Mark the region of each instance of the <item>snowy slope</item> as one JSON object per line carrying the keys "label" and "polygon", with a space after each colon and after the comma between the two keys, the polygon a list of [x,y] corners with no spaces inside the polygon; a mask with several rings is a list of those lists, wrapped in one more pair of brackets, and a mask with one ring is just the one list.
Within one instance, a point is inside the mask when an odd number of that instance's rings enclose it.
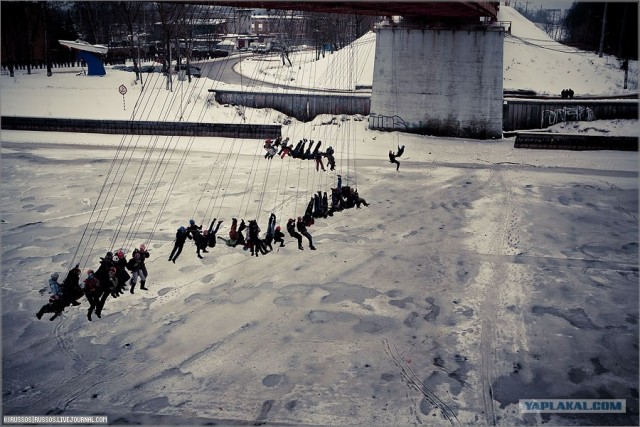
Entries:
{"label": "snowy slope", "polygon": [[501,6],[498,16],[499,21],[511,21],[511,34],[506,34],[504,50],[504,89],[530,89],[539,93],[559,95],[562,89],[572,88],[576,95],[592,95],[633,93],[637,92],[637,61],[630,63],[630,78],[627,90],[624,90],[624,73],[620,68],[620,62],[610,55],[599,58],[597,54],[582,51],[565,46],[553,40],[544,32],[511,7]]}
{"label": "snowy slope", "polygon": [[[544,32],[511,7],[501,5],[497,20],[511,22],[511,34],[505,35],[504,60],[504,89],[529,89],[544,94],[559,94],[562,89],[572,88],[577,95],[592,94],[597,95],[631,93],[637,92],[637,61],[631,61],[628,89],[623,89],[623,72],[619,69],[620,63],[614,57],[606,56],[600,59],[597,55],[567,47],[553,40]],[[307,88],[352,90],[356,85],[371,85],[375,52],[375,33],[368,33],[347,48],[316,60],[313,51],[299,52],[292,55],[293,67],[283,65],[278,57],[258,57],[243,61],[235,70],[254,79],[275,83],[281,83]]]}

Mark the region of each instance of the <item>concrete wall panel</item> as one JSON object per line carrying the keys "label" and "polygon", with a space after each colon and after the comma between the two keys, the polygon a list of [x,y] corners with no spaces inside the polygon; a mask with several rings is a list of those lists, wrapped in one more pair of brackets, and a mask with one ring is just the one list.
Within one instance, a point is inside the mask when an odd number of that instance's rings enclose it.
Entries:
{"label": "concrete wall panel", "polygon": [[425,134],[480,138],[500,138],[502,133],[503,57],[503,42],[504,32],[501,27],[476,27],[468,29],[414,29],[383,27],[378,30],[371,102],[370,128],[395,129]]}

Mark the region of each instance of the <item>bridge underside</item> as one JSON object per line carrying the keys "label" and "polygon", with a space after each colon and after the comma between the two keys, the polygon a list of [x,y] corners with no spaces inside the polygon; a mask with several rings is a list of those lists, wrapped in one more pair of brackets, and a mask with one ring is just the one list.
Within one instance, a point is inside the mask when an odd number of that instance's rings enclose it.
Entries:
{"label": "bridge underside", "polygon": [[456,18],[460,20],[472,18],[476,20],[481,17],[496,18],[499,6],[499,2],[480,1],[476,2],[453,2],[385,1],[364,2],[356,1],[342,1],[338,2],[324,1],[310,1],[306,2],[290,1],[234,1],[198,2],[191,2],[193,3],[248,8],[253,8],[306,11],[326,13],[349,14],[380,16],[396,16],[426,18]]}

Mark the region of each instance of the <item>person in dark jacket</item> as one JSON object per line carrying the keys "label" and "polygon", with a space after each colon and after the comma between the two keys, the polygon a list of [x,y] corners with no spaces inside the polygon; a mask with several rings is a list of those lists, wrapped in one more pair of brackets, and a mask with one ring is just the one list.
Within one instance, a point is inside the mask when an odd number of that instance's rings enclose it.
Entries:
{"label": "person in dark jacket", "polygon": [[290,236],[298,240],[298,247],[299,251],[304,249],[302,245],[302,236],[298,233],[296,231],[296,224],[294,219],[290,218],[287,223],[286,229]]}
{"label": "person in dark jacket", "polygon": [[314,204],[312,214],[311,216],[315,218],[319,218],[320,217],[325,215],[323,215],[322,202],[322,195],[321,191],[319,191],[313,196]]}
{"label": "person in dark jacket", "polygon": [[210,247],[215,247],[216,245],[216,235],[219,230],[221,225],[223,222],[222,220],[218,221],[217,225],[214,230],[214,225],[216,221],[215,217],[213,221],[212,221],[208,230],[205,230],[204,234],[207,241],[207,246]]}
{"label": "person in dark jacket", "polygon": [[264,255],[268,253],[268,251],[259,236],[260,230],[256,220],[250,220],[249,225],[248,242],[250,246],[251,250],[251,254],[256,256],[256,258],[260,254]]}
{"label": "person in dark jacket", "polygon": [[[127,271],[127,260],[123,250],[119,250],[116,254],[114,258],[114,266],[116,267],[118,283],[116,290],[117,295],[122,295],[126,287],[127,282],[131,277]],[[115,257],[118,257],[117,262]]]}
{"label": "person in dark jacket", "polygon": [[200,253],[202,250],[203,254],[208,252],[207,247],[207,237],[202,234],[201,234],[199,230],[195,230],[191,232],[194,242],[196,246],[196,251],[198,258],[203,259],[203,258]]}
{"label": "person in dark jacket", "polygon": [[273,212],[269,218],[265,239],[263,241],[264,245],[271,251],[273,250],[272,243],[275,237],[276,216]]}
{"label": "person in dark jacket", "polygon": [[307,230],[306,225],[302,217],[298,217],[298,220],[296,224],[297,231],[308,239],[309,243],[309,248],[312,250],[316,250],[316,249],[313,244],[312,237],[308,231]]}
{"label": "person in dark jacket", "polygon": [[136,285],[137,279],[140,278],[141,284],[140,289],[147,290],[149,289],[144,286],[148,277],[144,259],[149,258],[150,255],[145,246],[141,245],[139,249],[134,249],[132,256],[127,263],[127,267],[132,273],[130,283],[131,287],[129,292],[134,295],[134,290]]}
{"label": "person in dark jacket", "polygon": [[106,253],[105,257],[100,258],[100,264],[99,268],[95,272],[95,276],[101,284],[107,283],[110,268],[113,267],[113,253],[109,251]]}
{"label": "person in dark jacket", "polygon": [[168,260],[175,264],[175,262],[182,251],[187,238],[191,240],[192,238],[190,233],[184,226],[180,226],[177,230],[174,245]]}
{"label": "person in dark jacket", "polygon": [[322,205],[323,217],[326,218],[328,214],[329,210],[328,200],[328,196],[326,190],[323,194],[322,201]]}
{"label": "person in dark jacket", "polygon": [[198,258],[202,259],[203,258],[200,254],[201,251],[205,253],[209,252],[207,251],[207,241],[202,234],[202,225],[196,225],[195,219],[190,219],[189,224],[187,231],[192,237],[196,246],[196,250]]}
{"label": "person in dark jacket", "polygon": [[323,171],[325,171],[325,168],[322,159],[322,153],[315,153],[314,156],[316,167],[316,171],[319,171],[319,168],[322,168]]}
{"label": "person in dark jacket", "polygon": [[330,145],[326,150],[323,155],[327,158],[327,164],[332,172],[333,170],[334,172],[336,164],[334,154],[334,150]]}
{"label": "person in dark jacket", "polygon": [[354,203],[357,209],[361,209],[361,204],[367,207],[371,204],[367,203],[365,199],[360,197],[357,190],[352,189]]}
{"label": "person in dark jacket", "polygon": [[[89,302],[90,306],[88,310],[87,316],[89,321],[93,321],[91,316],[94,310],[99,306],[100,302],[100,297],[102,293],[102,289],[100,283],[94,274],[94,270],[88,270],[87,273],[88,277],[83,282],[84,287],[83,289],[86,297]],[[101,315],[98,313],[96,313],[100,319]]]}
{"label": "person in dark jacket", "polygon": [[100,281],[101,289],[101,295],[95,311],[96,315],[100,318],[103,309],[105,304],[108,297],[111,296],[115,298],[117,297],[115,293],[117,288],[118,283],[117,276],[117,271],[115,267],[111,267],[107,273],[107,277],[104,281]]}
{"label": "person in dark jacket", "polygon": [[36,313],[36,317],[40,320],[45,313],[51,313],[55,314],[48,320],[52,321],[56,319],[64,310],[66,306],[64,303],[63,298],[54,294],[49,297],[48,302],[42,306],[38,312]]}
{"label": "person in dark jacket", "polygon": [[397,165],[396,170],[399,170],[400,163],[396,159],[396,157],[392,150],[389,150],[389,161],[390,163],[394,163]]}
{"label": "person in dark jacket", "polygon": [[274,236],[274,242],[276,243],[280,243],[280,246],[278,247],[283,247],[285,246],[283,238],[285,237],[284,233],[282,233],[280,225],[275,227]]}
{"label": "person in dark jacket", "polygon": [[70,304],[74,306],[78,306],[81,304],[77,300],[82,297],[84,293],[80,285],[80,277],[81,271],[78,263],[74,268],[69,271],[67,275],[62,284],[62,290],[65,300]]}
{"label": "person in dark jacket", "polygon": [[201,232],[202,228],[202,225],[197,225],[194,219],[190,219],[189,222],[189,227],[187,227],[187,232],[192,233],[192,236],[194,232]]}
{"label": "person in dark jacket", "polygon": [[405,148],[405,146],[404,145],[400,146],[402,147],[398,146],[398,150],[395,155],[396,159],[397,158],[401,157],[404,152]]}

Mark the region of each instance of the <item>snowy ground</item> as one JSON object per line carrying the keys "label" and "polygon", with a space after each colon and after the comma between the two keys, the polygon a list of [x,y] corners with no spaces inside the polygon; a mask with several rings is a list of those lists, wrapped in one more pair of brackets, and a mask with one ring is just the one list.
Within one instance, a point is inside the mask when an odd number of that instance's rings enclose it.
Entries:
{"label": "snowy ground", "polygon": [[[487,142],[371,131],[353,118],[326,126],[327,116],[283,127],[283,133],[295,140],[304,137],[334,145],[340,172],[372,205],[319,220],[310,229],[318,251],[298,251],[289,236],[285,249],[257,258],[220,244],[199,260],[190,241],[175,265],[167,261],[176,229],[192,218],[205,224],[215,217],[225,220],[219,235],[227,235],[231,217],[258,218],[264,230],[269,212],[276,212],[279,223],[302,212],[311,193],[335,186],[336,172],[317,172],[310,161],[263,159],[261,141],[214,138],[139,139],[132,136],[2,131],[1,171],[3,415],[86,414],[109,415],[109,422],[175,425],[253,423],[325,425],[442,425],[461,424],[638,425],[638,154],[612,151],[579,152],[513,149],[513,139]],[[161,82],[133,86],[131,73],[111,71],[102,79],[57,73],[51,79],[41,73],[0,78],[2,114],[88,118],[151,118],[242,122],[239,110],[210,102],[207,90],[213,83],[204,79],[166,91]],[[129,252],[151,234],[148,290],[108,301],[102,319],[86,320],[86,306],[68,308],[61,319],[37,321],[34,314],[47,298],[40,293],[50,273],[68,269],[86,226],[96,224],[101,231],[82,259],[82,269],[93,268],[106,251],[124,246]],[[626,398],[627,414],[565,415],[520,414],[517,400],[527,398]],[[277,111],[240,110],[250,123],[275,123],[283,118]],[[95,219],[91,214],[109,177],[117,178],[117,190]],[[407,147],[397,173],[385,154],[400,143]],[[158,188],[149,198],[138,195],[128,202],[135,181]],[[622,124],[589,122],[589,126],[635,132],[637,120]],[[146,166],[163,163],[163,173],[137,175]],[[122,151],[123,143],[138,141],[143,149]],[[112,247],[110,242],[118,231],[132,232]],[[122,83],[130,89],[124,100],[116,89]],[[171,146],[169,159],[160,156],[163,146]],[[141,151],[156,146],[149,161]]]}

